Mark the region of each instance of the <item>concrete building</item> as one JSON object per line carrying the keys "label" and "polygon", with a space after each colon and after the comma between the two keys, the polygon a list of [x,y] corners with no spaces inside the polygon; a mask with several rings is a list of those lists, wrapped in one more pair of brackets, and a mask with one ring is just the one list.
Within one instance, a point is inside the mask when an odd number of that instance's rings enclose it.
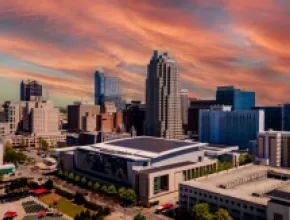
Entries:
{"label": "concrete building", "polygon": [[289,168],[290,166],[290,132],[278,131],[264,131],[266,132],[261,132],[258,134],[257,141],[256,158],[256,162],[258,162],[264,165],[267,165],[275,167],[282,167]]}
{"label": "concrete building", "polygon": [[[77,132],[89,130],[91,131],[95,126],[91,124],[94,122],[89,122],[90,120],[91,119],[100,114],[100,106],[98,105],[92,105],[81,103],[74,103],[74,105],[69,105],[68,108],[68,131],[71,132]],[[97,121],[95,121],[95,124],[97,124]],[[87,122],[87,124],[84,123]]]}
{"label": "concrete building", "polygon": [[146,82],[146,119],[145,121],[146,135],[150,136],[163,137],[169,139],[184,139],[182,128],[181,111],[180,80],[177,64],[172,55],[168,52],[154,51],[154,54],[150,61]]}
{"label": "concrete building", "polygon": [[133,187],[139,193],[142,203],[147,206],[178,199],[178,186],[180,182],[187,181],[195,177],[191,176],[192,170],[200,170],[200,175],[205,175],[206,172],[210,173],[216,171],[216,160],[212,160],[205,157],[203,149],[208,144],[172,140],[142,136],[138,137],[110,141],[93,145],[92,144],[71,149],[67,149],[65,153],[63,149],[54,149],[53,155],[56,157],[60,165],[59,169],[63,169],[62,165],[74,169],[69,171],[73,171],[81,174],[84,173],[97,181],[104,181],[108,184],[112,183],[121,186]]}
{"label": "concrete building", "polygon": [[4,108],[1,108],[0,106],[0,123],[3,122],[5,122],[5,112]]}
{"label": "concrete building", "polygon": [[0,123],[0,137],[2,137],[6,135],[9,135],[9,123]]}
{"label": "concrete building", "polygon": [[192,131],[195,134],[199,134],[198,130],[199,126],[199,110],[204,109],[210,109],[210,106],[215,105],[216,105],[216,100],[199,100],[195,99],[190,102],[190,106],[188,112],[188,131]]}
{"label": "concrete building", "polygon": [[284,104],[282,107],[282,130],[285,131],[290,131],[290,104]]}
{"label": "concrete building", "polygon": [[193,181],[180,183],[179,194],[179,199],[180,211],[190,213],[193,205],[200,203],[208,203],[213,211],[221,208],[226,209],[234,219],[246,220],[250,219],[259,220],[289,219],[290,208],[289,207],[289,197],[290,189],[289,184],[290,172],[287,170],[254,165],[253,164],[242,167],[240,167],[199,178]]}
{"label": "concrete building", "polygon": [[233,86],[220,86],[222,87],[217,87],[216,95],[216,99],[217,105],[225,105],[232,106],[233,111],[234,110],[247,110],[255,106],[255,92],[250,91],[246,91],[238,89]]}
{"label": "concrete building", "polygon": [[5,148],[3,140],[0,140],[0,166],[2,166],[4,161],[4,146]]}
{"label": "concrete building", "polygon": [[130,133],[126,132],[105,132],[97,131],[95,132],[84,132],[79,135],[80,143],[79,145],[89,145],[94,144],[101,143],[114,140],[121,139],[130,138],[135,136]]}
{"label": "concrete building", "polygon": [[264,131],[264,112],[261,110],[239,110],[231,111],[231,106],[212,106],[210,110],[200,110],[199,117],[199,141],[213,143],[231,145],[238,145],[240,149],[244,149],[248,148],[250,141],[256,138],[258,132]]}
{"label": "concrete building", "polygon": [[40,135],[36,136],[32,135],[8,135],[3,137],[3,140],[4,144],[8,143],[8,142],[12,144],[15,147],[36,147],[36,148],[40,147],[41,141],[46,141],[49,145],[50,146],[54,147],[61,143],[66,143],[66,135],[60,134],[51,134],[47,135]]}
{"label": "concrete building", "polygon": [[112,114],[117,112],[117,109],[114,103],[112,102],[105,102],[104,104],[100,106],[101,113],[108,114]]}
{"label": "concrete building", "polygon": [[20,87],[20,100],[23,101],[40,101],[40,100],[42,96],[42,85],[40,85],[37,81],[33,80],[29,80],[25,81],[22,81]]}
{"label": "concrete building", "polygon": [[10,135],[14,135],[20,133],[23,129],[23,125],[24,111],[26,104],[25,102],[11,102],[7,101],[3,106],[5,114],[5,122],[9,124],[9,133]]}
{"label": "concrete building", "polygon": [[126,108],[127,109],[123,111],[123,117],[124,125],[126,129],[127,132],[129,132],[133,126],[136,129],[138,137],[144,135],[144,125],[146,110],[146,105],[141,103],[140,101],[134,101],[130,103],[132,104],[128,104]]}
{"label": "concrete building", "polygon": [[188,116],[189,100],[189,91],[186,89],[181,89],[181,112],[183,128],[184,132],[187,133],[188,127]]}

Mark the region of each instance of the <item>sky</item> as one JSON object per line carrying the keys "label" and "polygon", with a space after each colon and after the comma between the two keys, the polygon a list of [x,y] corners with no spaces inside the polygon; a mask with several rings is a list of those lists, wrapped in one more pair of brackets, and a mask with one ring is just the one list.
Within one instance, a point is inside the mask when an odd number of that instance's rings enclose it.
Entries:
{"label": "sky", "polygon": [[290,0],[125,0],[0,0],[0,102],[7,100],[19,101],[19,85],[22,79],[35,79],[44,85],[44,97],[53,100],[57,106],[64,106],[78,100],[93,101],[93,78],[95,70],[101,68],[107,75],[121,77],[124,96],[129,100],[144,100],[147,66],[154,50],[170,51],[177,61],[180,71],[181,87],[187,89],[200,98],[209,99],[215,97],[216,86],[233,85],[241,89],[256,91],[257,105],[275,105],[290,102]]}

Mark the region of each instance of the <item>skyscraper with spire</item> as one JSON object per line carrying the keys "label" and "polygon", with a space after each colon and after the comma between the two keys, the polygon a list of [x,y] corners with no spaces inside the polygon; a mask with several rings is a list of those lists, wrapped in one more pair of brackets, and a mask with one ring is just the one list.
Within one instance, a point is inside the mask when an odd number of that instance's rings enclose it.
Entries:
{"label": "skyscraper with spire", "polygon": [[148,136],[152,136],[163,137],[169,139],[184,139],[182,127],[181,112],[180,78],[177,63],[171,54],[167,52],[155,51],[148,66],[148,70],[146,82],[146,110],[145,131]]}

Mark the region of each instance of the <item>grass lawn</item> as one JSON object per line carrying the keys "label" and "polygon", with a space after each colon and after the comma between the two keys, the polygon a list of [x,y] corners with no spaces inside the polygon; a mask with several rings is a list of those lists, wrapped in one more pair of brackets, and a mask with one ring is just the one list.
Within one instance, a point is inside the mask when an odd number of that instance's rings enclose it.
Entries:
{"label": "grass lawn", "polygon": [[54,199],[56,198],[60,199],[59,200],[57,208],[59,211],[69,216],[74,218],[75,216],[83,211],[86,211],[86,208],[82,206],[76,205],[70,201],[65,198],[64,198],[59,195],[53,192],[51,193],[39,198],[39,200],[48,205],[50,205],[52,204]]}

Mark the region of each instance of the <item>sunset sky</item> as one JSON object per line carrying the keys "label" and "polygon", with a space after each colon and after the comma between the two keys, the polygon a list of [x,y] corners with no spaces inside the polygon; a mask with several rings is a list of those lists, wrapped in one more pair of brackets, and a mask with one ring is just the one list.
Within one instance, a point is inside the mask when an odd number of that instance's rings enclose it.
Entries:
{"label": "sunset sky", "polygon": [[45,90],[44,95],[55,101],[58,106],[70,104],[75,100],[93,100],[93,73],[98,68],[102,68],[108,75],[121,77],[123,90],[127,100],[144,99],[146,68],[154,49],[170,51],[176,59],[180,68],[181,80],[181,87],[188,89],[199,97],[208,99],[214,97],[216,86],[223,85],[234,85],[242,89],[256,91],[258,105],[290,103],[290,0],[127,0],[0,0],[0,102],[7,100],[19,101],[19,84],[22,79],[36,79],[44,85]]}

